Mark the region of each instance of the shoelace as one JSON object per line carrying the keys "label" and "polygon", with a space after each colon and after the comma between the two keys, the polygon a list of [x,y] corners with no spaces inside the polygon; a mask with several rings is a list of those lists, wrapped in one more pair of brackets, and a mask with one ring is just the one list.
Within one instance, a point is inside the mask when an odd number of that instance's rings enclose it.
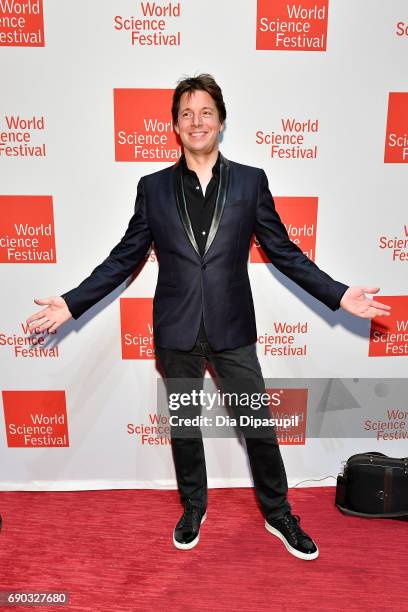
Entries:
{"label": "shoelace", "polygon": [[285,525],[293,538],[298,541],[301,538],[306,538],[306,535],[300,527],[299,523],[300,523],[300,515],[293,515],[288,513],[282,517],[282,520]]}

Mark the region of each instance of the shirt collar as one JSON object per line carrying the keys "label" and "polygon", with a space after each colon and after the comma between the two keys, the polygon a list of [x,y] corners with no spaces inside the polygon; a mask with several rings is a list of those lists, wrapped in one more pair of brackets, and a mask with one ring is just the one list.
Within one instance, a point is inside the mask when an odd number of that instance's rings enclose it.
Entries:
{"label": "shirt collar", "polygon": [[[183,153],[180,159],[180,164],[183,174],[183,175],[192,174],[196,175],[195,171],[189,169],[187,165],[184,153]],[[218,154],[217,159],[212,169],[212,172],[213,176],[219,176],[220,166],[221,155],[219,151]]]}

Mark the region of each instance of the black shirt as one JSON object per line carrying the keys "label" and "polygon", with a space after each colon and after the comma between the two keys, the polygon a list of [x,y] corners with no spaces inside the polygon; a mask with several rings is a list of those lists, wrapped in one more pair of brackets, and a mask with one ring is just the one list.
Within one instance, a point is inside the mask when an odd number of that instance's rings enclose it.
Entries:
{"label": "black shirt", "polygon": [[[200,182],[195,171],[189,169],[186,163],[185,156],[181,156],[181,161],[182,177],[187,209],[193,231],[201,256],[203,256],[214,213],[219,181],[220,159],[219,153],[217,160],[212,169],[212,177],[206,188],[205,194],[203,194]],[[197,341],[208,342],[205,331],[203,317],[202,315]]]}
{"label": "black shirt", "polygon": [[213,217],[219,180],[220,154],[218,154],[217,160],[212,169],[213,174],[211,179],[206,188],[205,194],[203,194],[200,182],[195,171],[190,170],[187,166],[184,154],[181,159],[181,164],[184,190],[185,194],[187,209],[193,231],[201,256],[204,254],[206,244]]}

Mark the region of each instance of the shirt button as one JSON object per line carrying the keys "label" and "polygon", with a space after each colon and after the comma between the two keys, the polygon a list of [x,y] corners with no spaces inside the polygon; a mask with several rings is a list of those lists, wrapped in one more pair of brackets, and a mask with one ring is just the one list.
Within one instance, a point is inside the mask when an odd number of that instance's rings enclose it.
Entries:
{"label": "shirt button", "polygon": [[204,270],[207,268],[207,264],[202,264],[201,268]]}
{"label": "shirt button", "polygon": [[196,190],[199,190],[200,188],[198,184],[196,187]]}
{"label": "shirt button", "polygon": [[202,235],[206,235],[206,231],[202,231]]}

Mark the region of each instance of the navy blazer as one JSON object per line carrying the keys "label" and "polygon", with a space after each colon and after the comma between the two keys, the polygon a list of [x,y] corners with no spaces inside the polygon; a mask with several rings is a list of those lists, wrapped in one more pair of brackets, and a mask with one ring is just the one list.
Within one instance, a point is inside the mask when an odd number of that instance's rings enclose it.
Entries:
{"label": "navy blazer", "polygon": [[247,267],[251,237],[254,233],[274,266],[308,292],[333,310],[337,309],[347,286],[334,280],[313,262],[290,240],[275,208],[265,172],[260,169],[230,161],[221,155],[219,183],[213,219],[204,254],[201,258],[188,216],[179,163],[141,178],[138,184],[135,209],[125,234],[106,259],[76,288],[62,295],[72,315],[76,319],[125,280],[142,261],[153,241],[159,264],[159,275],[153,303],[153,325],[155,346],[189,351],[193,348],[198,332],[202,313],[209,343],[215,351],[237,348],[257,341],[257,334],[253,302]]}

